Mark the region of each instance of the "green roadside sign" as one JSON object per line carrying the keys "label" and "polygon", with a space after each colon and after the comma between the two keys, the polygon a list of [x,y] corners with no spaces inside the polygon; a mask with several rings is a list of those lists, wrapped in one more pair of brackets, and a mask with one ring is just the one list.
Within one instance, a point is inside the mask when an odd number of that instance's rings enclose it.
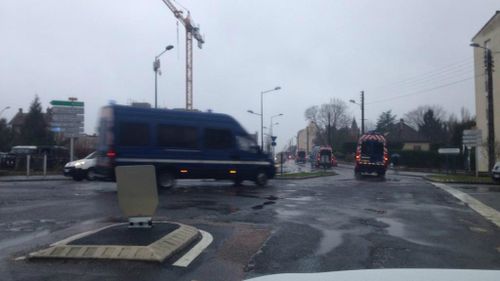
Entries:
{"label": "green roadside sign", "polygon": [[65,106],[80,107],[84,107],[84,102],[76,101],[70,101],[58,100],[54,100],[50,102],[51,105],[56,106]]}

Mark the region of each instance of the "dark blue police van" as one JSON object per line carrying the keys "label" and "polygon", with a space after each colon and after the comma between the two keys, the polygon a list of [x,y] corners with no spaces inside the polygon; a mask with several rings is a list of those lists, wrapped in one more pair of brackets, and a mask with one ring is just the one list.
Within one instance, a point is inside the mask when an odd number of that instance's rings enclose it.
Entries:
{"label": "dark blue police van", "polygon": [[199,179],[203,178],[218,179],[229,179],[238,184],[245,180],[251,180],[261,187],[267,185],[267,180],[275,176],[275,169],[273,161],[268,154],[263,153],[255,141],[233,117],[224,114],[179,110],[141,108],[118,105],[111,105],[102,108],[99,124],[99,138],[97,148],[98,155],[96,171],[103,176],[114,179],[114,167],[124,165],[143,165],[147,164],[156,166],[157,183],[159,187],[170,188],[175,184],[175,179]]}

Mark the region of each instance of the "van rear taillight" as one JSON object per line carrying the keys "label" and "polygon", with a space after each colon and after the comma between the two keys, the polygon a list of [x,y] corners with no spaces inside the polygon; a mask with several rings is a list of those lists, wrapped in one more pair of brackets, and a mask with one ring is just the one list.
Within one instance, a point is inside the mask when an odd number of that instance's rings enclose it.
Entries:
{"label": "van rear taillight", "polygon": [[114,150],[110,149],[106,154],[107,157],[110,158],[115,158],[116,156],[116,152]]}
{"label": "van rear taillight", "polygon": [[360,157],[360,153],[356,153],[355,159],[357,163],[358,162],[359,162],[361,158]]}

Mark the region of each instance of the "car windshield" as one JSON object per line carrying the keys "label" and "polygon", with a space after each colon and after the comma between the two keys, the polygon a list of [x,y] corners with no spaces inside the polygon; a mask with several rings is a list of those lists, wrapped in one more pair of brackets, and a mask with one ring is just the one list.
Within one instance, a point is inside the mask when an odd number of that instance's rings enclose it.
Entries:
{"label": "car windshield", "polygon": [[86,159],[92,159],[96,158],[97,154],[98,153],[94,151],[94,152],[91,153],[84,158]]}
{"label": "car windshield", "polygon": [[[362,272],[361,280],[500,280],[500,0],[207,0],[105,0],[0,0],[0,281],[21,280],[315,280],[358,280],[349,274]],[[336,272],[340,277],[318,274]]]}

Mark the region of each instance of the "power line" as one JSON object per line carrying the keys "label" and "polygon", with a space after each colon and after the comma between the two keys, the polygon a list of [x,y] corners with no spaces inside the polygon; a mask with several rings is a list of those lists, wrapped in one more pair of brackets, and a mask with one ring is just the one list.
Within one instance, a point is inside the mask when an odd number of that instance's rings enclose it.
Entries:
{"label": "power line", "polygon": [[410,96],[424,93],[433,91],[437,89],[443,88],[473,79],[479,77],[484,76],[484,73],[480,75],[474,76],[459,80],[444,84],[434,87],[414,92],[402,95],[390,97],[390,98],[383,99],[376,101],[368,103],[366,104],[372,104],[384,102],[402,98]]}
{"label": "power line", "polygon": [[[391,89],[398,88],[399,90],[404,89],[410,89],[412,88],[426,86],[426,85],[444,81],[452,79],[457,78],[457,76],[461,76],[465,75],[469,76],[473,74],[474,70],[471,65],[471,67],[457,69],[442,73],[430,77],[409,82],[404,84],[392,86],[385,89]],[[376,92],[377,90],[373,91]]]}
{"label": "power line", "polygon": [[370,89],[371,91],[383,88],[392,87],[396,85],[398,85],[416,81],[420,80],[434,76],[438,74],[447,72],[455,68],[460,68],[464,66],[467,66],[472,63],[472,58],[468,57],[467,59],[463,59],[439,68],[437,68],[431,71],[426,72],[416,75],[405,78],[401,80],[389,83],[374,87]]}

